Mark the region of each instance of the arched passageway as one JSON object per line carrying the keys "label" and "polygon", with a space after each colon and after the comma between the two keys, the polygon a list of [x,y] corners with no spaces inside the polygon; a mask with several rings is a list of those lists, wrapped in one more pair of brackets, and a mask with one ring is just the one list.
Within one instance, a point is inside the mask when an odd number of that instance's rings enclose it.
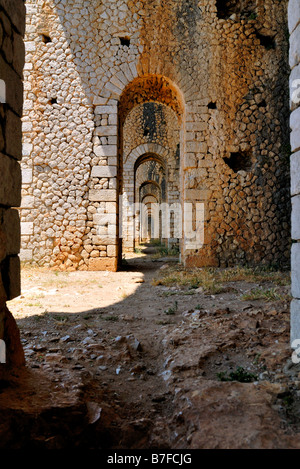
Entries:
{"label": "arched passageway", "polygon": [[[157,237],[168,245],[179,244],[179,238],[171,237],[174,230],[174,216],[164,218],[162,214],[162,205],[169,206],[180,201],[182,192],[181,175],[181,128],[183,121],[183,102],[180,93],[170,81],[163,77],[152,75],[138,78],[128,85],[120,99],[119,106],[119,163],[121,228],[121,237],[119,246],[120,258],[122,253],[132,252],[142,240]],[[163,235],[163,229],[167,223],[171,225],[166,229],[167,237]],[[155,200],[145,202],[145,197],[155,196]]]}

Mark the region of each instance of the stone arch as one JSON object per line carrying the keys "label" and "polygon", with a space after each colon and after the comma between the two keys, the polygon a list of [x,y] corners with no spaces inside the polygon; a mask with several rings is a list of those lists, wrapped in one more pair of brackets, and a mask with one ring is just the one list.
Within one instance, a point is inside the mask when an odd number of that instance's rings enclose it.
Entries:
{"label": "stone arch", "polygon": [[165,202],[164,198],[163,200],[163,196],[160,185],[154,181],[150,180],[146,180],[139,188],[139,202],[142,202],[144,198],[151,195],[152,196],[156,198],[158,203]]}
{"label": "stone arch", "polygon": [[168,78],[161,75],[148,74],[136,78],[127,85],[123,91],[118,103],[120,124],[122,125],[128,113],[137,105],[147,102],[157,102],[165,104],[174,110],[180,121],[182,121],[185,111],[184,98],[182,93],[175,83]]}
{"label": "stone arch", "polygon": [[[153,190],[154,186],[153,181],[145,182],[144,186],[145,190],[148,184],[150,192],[147,189],[144,195],[142,193],[142,188],[141,186],[140,201],[140,208],[139,217],[137,221],[136,227],[137,231],[136,237],[138,238],[137,241],[141,242],[150,241],[152,233],[157,233],[159,240],[161,237],[161,216],[156,221],[155,216],[155,209],[152,207],[157,207],[161,202],[161,194],[158,186],[156,187],[157,191]],[[158,227],[154,226],[154,223],[158,223]]]}
{"label": "stone arch", "polygon": [[167,160],[170,155],[170,151],[169,149],[158,144],[148,143],[137,146],[133,151],[129,154],[123,167],[124,170],[134,170],[136,164],[139,158],[145,155],[153,155],[159,157],[161,161]]}
{"label": "stone arch", "polygon": [[166,166],[166,162],[156,155],[150,154],[146,154],[139,158],[136,162],[134,168],[135,199],[136,202],[140,202],[140,191],[144,185],[148,182],[152,182],[160,188],[161,198],[164,202],[166,198],[167,175]]}
{"label": "stone arch", "polygon": [[144,204],[153,203],[158,203],[158,200],[156,195],[154,194],[150,193],[146,195],[142,198],[142,202],[146,203]]}

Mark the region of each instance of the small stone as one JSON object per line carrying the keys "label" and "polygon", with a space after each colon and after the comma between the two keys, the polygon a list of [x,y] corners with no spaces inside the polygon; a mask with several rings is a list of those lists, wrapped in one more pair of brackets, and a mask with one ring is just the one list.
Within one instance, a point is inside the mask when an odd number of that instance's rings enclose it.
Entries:
{"label": "small stone", "polygon": [[99,420],[101,416],[102,408],[95,402],[87,402],[86,405],[88,413],[88,421],[91,425],[95,423]]}
{"label": "small stone", "polygon": [[259,379],[261,380],[265,380],[268,379],[268,372],[264,371],[266,372],[264,372],[259,375]]}
{"label": "small stone", "polygon": [[46,351],[46,347],[41,345],[37,345],[33,347],[33,350],[37,352],[41,352]]}
{"label": "small stone", "polygon": [[100,362],[104,360],[104,355],[99,355],[101,356],[96,357],[96,361],[99,362]]}
{"label": "small stone", "polygon": [[136,365],[130,369],[130,372],[133,373],[137,373],[141,372],[145,370],[145,366],[140,364],[138,364]]}
{"label": "small stone", "polygon": [[67,335],[63,337],[59,340],[62,342],[69,342],[71,339],[69,335]]}
{"label": "small stone", "polygon": [[135,351],[142,351],[142,347],[140,342],[135,338],[132,336],[128,336],[126,337],[127,339],[129,348]]}
{"label": "small stone", "polygon": [[121,344],[126,342],[126,337],[123,336],[119,336],[115,338],[115,342],[118,344]]}
{"label": "small stone", "polygon": [[61,362],[64,358],[65,357],[61,354],[57,353],[48,353],[47,355],[46,353],[45,360],[48,362]]}
{"label": "small stone", "polygon": [[85,345],[90,344],[92,340],[90,336],[87,337],[81,341],[81,344]]}
{"label": "small stone", "polygon": [[146,281],[142,278],[136,278],[135,280],[135,284],[136,283],[140,284],[145,282]]}
{"label": "small stone", "polygon": [[84,368],[83,366],[79,364],[76,364],[71,368],[75,370],[80,370]]}

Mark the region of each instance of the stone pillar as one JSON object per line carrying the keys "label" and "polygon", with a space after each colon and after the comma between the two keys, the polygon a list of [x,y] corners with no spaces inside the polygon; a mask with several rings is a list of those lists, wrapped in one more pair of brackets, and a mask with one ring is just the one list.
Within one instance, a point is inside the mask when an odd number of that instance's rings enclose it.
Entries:
{"label": "stone pillar", "polygon": [[101,161],[101,165],[93,167],[91,176],[95,180],[99,180],[96,186],[101,185],[101,181],[105,181],[107,188],[103,189],[91,189],[89,192],[89,203],[98,202],[99,206],[93,217],[94,227],[97,233],[92,239],[92,244],[101,248],[101,257],[89,258],[89,270],[95,271],[102,270],[117,271],[117,244],[118,224],[117,215],[118,193],[117,166],[117,101],[111,100],[116,102],[106,105],[97,105],[95,108],[95,114],[100,122],[106,123],[96,128],[94,143],[94,153]]}
{"label": "stone pillar", "polygon": [[[22,73],[24,64],[24,46],[23,41],[25,21],[25,9],[23,0],[0,0],[0,135],[0,337],[1,343],[0,358],[2,363],[0,367],[0,374],[4,370],[3,363],[16,366],[24,364],[24,356],[20,340],[19,332],[14,319],[6,306],[6,301],[14,298],[20,294],[20,264],[18,255],[20,250],[20,226],[18,210],[14,207],[19,207],[21,200],[21,172],[19,163],[22,153],[22,137],[21,122],[23,99]],[[3,353],[4,343],[6,347],[6,357]]]}
{"label": "stone pillar", "polygon": [[291,69],[290,86],[291,92],[290,96],[291,114],[290,120],[291,134],[291,185],[292,207],[292,267],[292,295],[294,299],[291,304],[291,343],[293,347],[293,341],[300,338],[300,105],[300,10],[300,5],[299,0],[290,0],[288,13],[289,17],[290,45],[290,65]]}

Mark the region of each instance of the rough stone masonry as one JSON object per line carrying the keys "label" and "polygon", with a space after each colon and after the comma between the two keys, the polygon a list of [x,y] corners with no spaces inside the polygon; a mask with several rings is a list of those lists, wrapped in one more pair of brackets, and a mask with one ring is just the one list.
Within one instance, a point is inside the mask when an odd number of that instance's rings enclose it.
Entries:
{"label": "rough stone masonry", "polygon": [[[168,204],[181,203],[183,228],[189,223],[195,232],[198,205],[204,209],[204,245],[197,238],[191,239],[183,229],[180,241],[181,258],[186,266],[227,266],[238,263],[247,264],[288,265],[290,255],[289,128],[287,0],[255,0],[233,1],[201,0],[90,0],[27,0],[26,50],[23,137],[21,229],[22,241],[21,259],[63,270],[116,270],[123,254],[134,249],[139,230],[135,213],[124,213],[123,201],[136,203],[143,187],[143,197],[150,204],[163,198]],[[150,161],[157,161],[165,175],[165,188],[145,177],[150,174],[138,168]],[[120,219],[128,236],[120,241]]]}
{"label": "rough stone masonry", "polygon": [[7,365],[22,365],[24,361],[24,356],[20,341],[19,332],[14,319],[6,306],[6,301],[14,298],[20,294],[20,263],[18,255],[20,250],[20,223],[18,210],[11,207],[19,207],[21,202],[21,175],[20,162],[22,154],[21,118],[22,114],[23,93],[22,74],[25,57],[23,39],[25,24],[25,9],[23,0],[0,0],[0,172],[1,176],[0,193],[0,334],[1,344],[6,343],[6,350],[2,357],[6,365],[0,364],[0,376]]}

